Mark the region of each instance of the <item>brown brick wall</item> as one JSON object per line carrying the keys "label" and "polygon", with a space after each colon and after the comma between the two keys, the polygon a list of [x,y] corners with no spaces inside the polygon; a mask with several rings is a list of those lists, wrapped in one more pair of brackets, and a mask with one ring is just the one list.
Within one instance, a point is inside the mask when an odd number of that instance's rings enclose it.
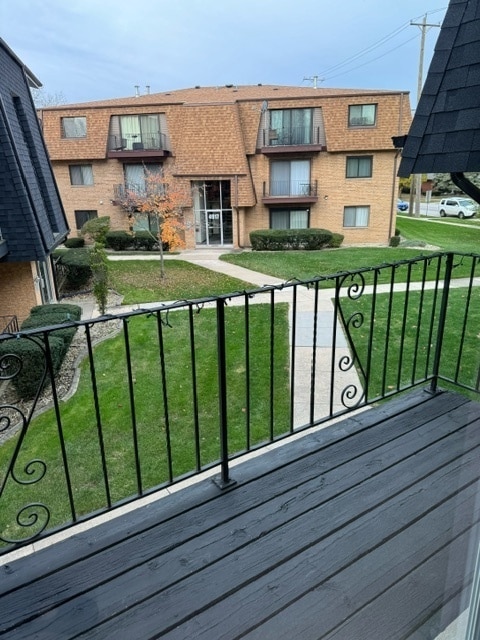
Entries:
{"label": "brown brick wall", "polygon": [[33,281],[32,267],[30,262],[25,262],[21,263],[0,263],[0,315],[16,315],[20,323],[28,316],[31,308],[40,302],[37,297]]}

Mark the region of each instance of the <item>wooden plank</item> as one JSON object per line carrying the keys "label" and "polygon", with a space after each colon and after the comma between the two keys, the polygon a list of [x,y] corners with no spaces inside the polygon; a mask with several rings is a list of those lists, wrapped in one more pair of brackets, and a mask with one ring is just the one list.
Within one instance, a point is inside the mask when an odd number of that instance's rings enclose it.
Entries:
{"label": "wooden plank", "polygon": [[[144,598],[153,587],[159,588],[155,574],[148,572],[149,579],[139,578],[145,570],[146,559],[144,553],[149,551],[148,562],[162,566],[168,579],[163,588],[203,566],[203,543],[208,550],[211,563],[226,552],[232,552],[244,543],[241,532],[246,530],[252,518],[262,526],[259,532],[252,531],[249,537],[262,536],[273,513],[274,524],[268,524],[273,529],[280,513],[280,524],[311,511],[319,502],[316,492],[319,488],[318,478],[305,483],[298,479],[298,485],[270,501],[267,511],[263,504],[256,508],[259,513],[242,512],[237,501],[222,510],[241,514],[213,532],[208,531],[199,538],[188,539],[183,554],[192,559],[178,567],[177,557],[177,536],[184,532],[174,523],[175,546],[172,552],[172,528],[162,529],[163,541],[167,555],[160,556],[158,545],[149,537],[144,537],[132,552],[141,564],[127,575],[123,564],[123,558],[131,559],[130,548],[119,550],[113,548],[105,556],[90,558],[82,572],[78,564],[54,576],[54,580],[45,579],[29,585],[19,593],[14,591],[3,597],[4,613],[1,617],[1,629],[18,625],[27,609],[32,617],[65,600],[103,583],[112,575],[121,574],[114,589],[110,586],[113,594],[119,594],[133,582],[139,586],[134,598]],[[360,501],[363,490],[361,482],[397,463],[407,456],[415,454],[420,447],[442,438],[452,430],[452,421],[449,417],[430,424],[422,430],[422,434],[414,438],[408,435],[395,439],[395,446],[388,442],[374,452],[375,459],[372,465],[371,451],[354,460],[355,468],[337,467],[328,474],[324,474],[321,482],[322,502],[328,501],[338,493],[354,487]],[[451,445],[447,448],[442,445],[443,454],[432,453],[426,473],[431,473],[433,463],[442,464],[444,454],[448,460],[458,451]],[[458,435],[459,447],[463,447],[464,435]],[[62,585],[61,590],[48,587],[53,583]],[[193,524],[198,535],[198,523],[196,519]],[[460,408],[455,410],[463,416],[464,411]],[[347,502],[346,518],[351,507]],[[118,564],[118,554],[122,559],[122,564]],[[108,611],[105,602],[102,611]],[[289,512],[287,518],[286,509],[287,503]],[[233,492],[228,498],[236,497]]]}
{"label": "wooden plank", "polygon": [[[239,483],[235,490],[235,498],[225,505],[225,494],[220,494],[209,480],[115,520],[98,526],[55,545],[54,553],[48,548],[35,554],[36,562],[32,563],[28,557],[0,567],[0,594],[4,594],[23,585],[45,577],[81,558],[87,560],[103,550],[114,548],[117,543],[131,543],[131,549],[125,548],[126,561],[148,551],[141,544],[150,544],[158,550],[158,541],[150,539],[161,523],[179,517],[178,527],[185,540],[192,531],[192,523],[196,526],[194,512],[201,508],[206,527],[214,526],[230,517],[228,510],[230,502],[234,511],[247,510],[292,487],[292,478],[316,478],[320,470],[325,471],[377,447],[421,426],[426,418],[431,422],[449,410],[461,407],[470,401],[459,394],[443,394],[433,397],[423,392],[414,396],[414,406],[404,400],[389,403],[396,411],[390,416],[384,407],[369,411],[279,448],[271,455],[263,455],[236,468],[234,474]],[[336,446],[359,433],[367,436],[355,440],[355,447],[349,448]],[[262,492],[251,491],[248,483],[261,480]],[[282,467],[288,464],[289,474],[282,474]],[[406,413],[400,410],[405,406],[410,410]],[[222,500],[221,507],[215,500]]]}
{"label": "wooden plank", "polygon": [[[131,579],[129,594],[110,582],[102,593],[97,593],[95,600],[103,613],[111,604],[111,597],[114,593],[123,606],[113,618],[95,628],[78,637],[104,638],[114,634],[118,638],[131,638],[137,633],[146,638],[157,633],[171,632],[182,620],[198,616],[201,612],[274,570],[278,573],[277,584],[286,588],[291,599],[297,597],[290,592],[293,578],[296,577],[298,588],[305,589],[305,579],[311,572],[311,566],[321,558],[333,573],[339,570],[339,563],[351,564],[358,553],[358,545],[353,544],[354,540],[365,545],[364,554],[370,549],[375,534],[385,538],[385,526],[379,532],[370,530],[372,519],[370,510],[378,501],[378,494],[389,493],[387,486],[397,487],[402,478],[415,476],[416,470],[432,460],[429,454],[421,463],[412,457],[408,466],[398,464],[393,478],[387,473],[376,479],[379,485],[376,496],[373,486],[357,494],[356,486],[348,496],[343,495],[323,507],[316,516],[314,512],[305,515],[305,521],[299,526],[299,518],[269,535],[268,531],[254,540],[247,540],[244,546],[228,556],[230,562],[207,564],[205,569],[194,572],[190,576],[165,589],[140,598],[137,584],[150,579],[149,574],[138,580]],[[389,508],[392,530],[390,536],[399,528],[399,517],[410,521],[415,508],[422,508],[416,487],[410,487],[404,495],[380,502],[379,512],[374,516],[386,522],[385,510]],[[451,492],[458,474],[466,467],[458,460],[439,470],[422,485],[421,497],[430,495],[430,501],[423,508],[431,508],[431,502],[444,492]],[[349,523],[353,524],[351,528],[354,539],[349,539],[340,556],[334,555],[340,541],[348,538],[339,528]],[[470,455],[468,467],[473,477],[477,477],[478,451]],[[263,614],[272,599],[258,600]],[[405,514],[400,510],[405,499],[409,506]],[[157,568],[159,577],[169,569],[161,566]],[[451,445],[445,441],[444,448],[448,450]],[[17,637],[35,637],[24,634]],[[132,606],[128,608],[128,600]]]}
{"label": "wooden plank", "polygon": [[[169,640],[192,637],[200,640],[216,638],[219,629],[228,628],[232,638],[240,635],[250,640],[268,638],[282,639],[301,638],[305,640],[318,638],[339,624],[355,610],[392,585],[436,550],[449,543],[452,537],[452,514],[470,524],[473,513],[476,519],[480,518],[480,507],[476,500],[476,488],[473,483],[465,491],[459,502],[457,494],[422,517],[415,519],[417,505],[408,505],[418,499],[415,494],[393,501],[388,507],[357,521],[317,547],[314,554],[310,552],[302,559],[303,554],[233,593],[229,597],[185,621],[167,634]],[[442,593],[442,584],[431,585],[424,599],[431,596],[435,586]],[[412,519],[403,529],[398,525],[407,517]],[[371,637],[391,637],[380,633]]]}

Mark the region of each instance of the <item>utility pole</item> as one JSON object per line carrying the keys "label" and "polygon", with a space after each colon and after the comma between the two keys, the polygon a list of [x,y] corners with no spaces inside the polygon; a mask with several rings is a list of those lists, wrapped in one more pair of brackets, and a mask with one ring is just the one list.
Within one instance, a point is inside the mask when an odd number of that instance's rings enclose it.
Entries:
{"label": "utility pole", "polygon": [[[427,14],[425,14],[423,18],[422,22],[410,22],[410,26],[418,26],[421,30],[421,36],[420,53],[417,86],[417,97],[416,104],[418,107],[423,85],[423,69],[426,33],[432,27],[440,27],[440,23],[427,23]],[[411,186],[410,195],[410,203],[409,207],[410,215],[412,215],[412,209],[414,217],[420,217],[421,185],[421,174],[414,174]],[[414,202],[414,195],[415,197],[415,204]],[[413,210],[413,204],[415,205]]]}
{"label": "utility pole", "polygon": [[316,89],[318,88],[318,81],[323,82],[325,78],[321,78],[317,75],[315,75],[311,77],[305,77],[304,76],[303,81],[308,81],[313,83],[313,88]]}

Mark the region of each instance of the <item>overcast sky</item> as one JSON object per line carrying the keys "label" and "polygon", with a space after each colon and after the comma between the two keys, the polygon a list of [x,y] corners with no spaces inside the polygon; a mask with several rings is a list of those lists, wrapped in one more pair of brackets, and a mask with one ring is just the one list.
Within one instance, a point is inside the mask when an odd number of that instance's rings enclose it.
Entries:
{"label": "overcast sky", "polygon": [[[196,86],[215,86],[227,84],[274,84],[312,86],[313,80],[304,80],[318,75],[318,87],[410,90],[412,107],[416,103],[422,29],[409,23],[421,22],[425,13],[429,23],[441,24],[449,0],[41,0],[0,0],[0,35],[43,84],[48,95],[61,94],[68,103],[134,95],[136,84],[144,94],[146,84],[152,93]],[[424,80],[440,29],[432,26],[425,35]]]}

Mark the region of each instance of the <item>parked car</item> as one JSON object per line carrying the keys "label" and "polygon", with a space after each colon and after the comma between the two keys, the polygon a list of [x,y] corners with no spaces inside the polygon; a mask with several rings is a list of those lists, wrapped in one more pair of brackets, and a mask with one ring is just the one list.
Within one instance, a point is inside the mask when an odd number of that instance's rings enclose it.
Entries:
{"label": "parked car", "polygon": [[409,205],[406,201],[399,199],[397,202],[397,210],[402,211],[407,211],[409,207]]}
{"label": "parked car", "polygon": [[445,198],[440,201],[439,208],[439,212],[441,217],[450,216],[456,216],[459,218],[464,218],[473,217],[477,213],[478,205],[473,200],[466,198],[460,198],[453,197],[449,198]]}

